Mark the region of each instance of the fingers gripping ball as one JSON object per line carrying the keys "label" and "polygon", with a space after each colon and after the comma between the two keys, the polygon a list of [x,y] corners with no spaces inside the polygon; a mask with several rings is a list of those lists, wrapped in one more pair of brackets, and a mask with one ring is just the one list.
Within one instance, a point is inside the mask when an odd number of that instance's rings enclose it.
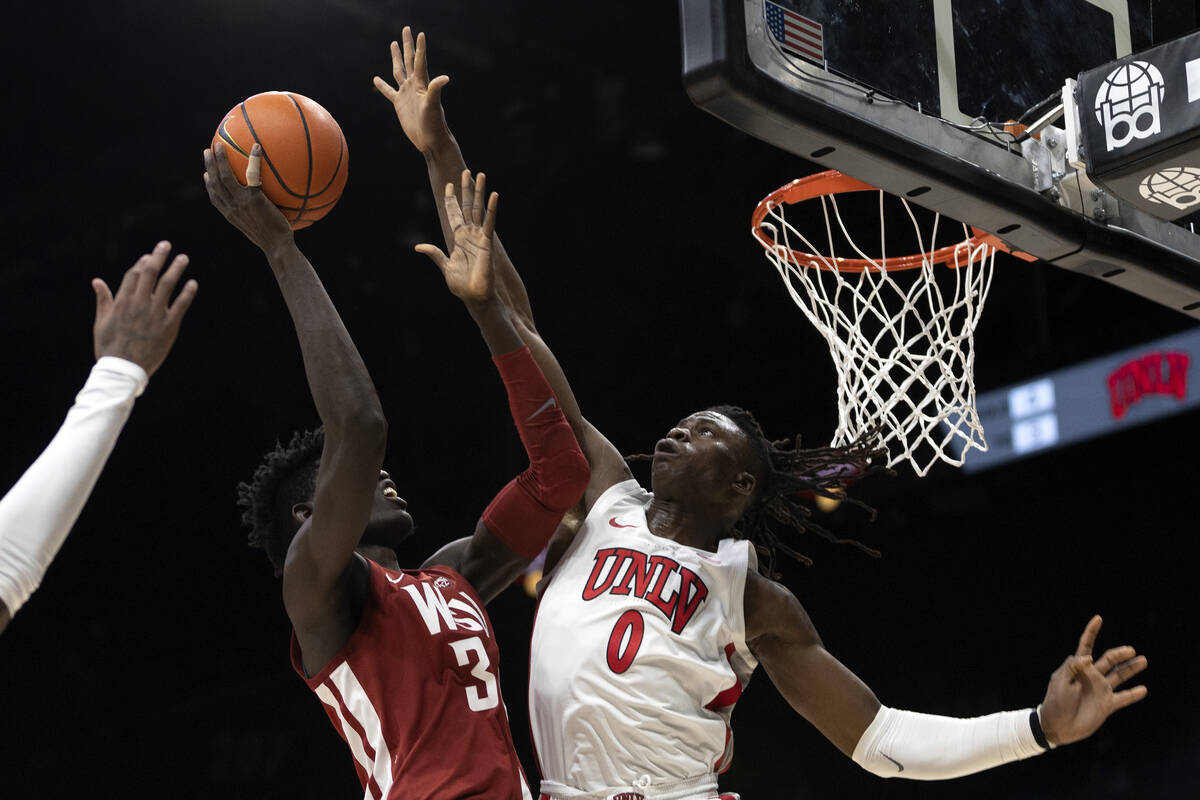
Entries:
{"label": "fingers gripping ball", "polygon": [[230,164],[238,178],[243,183],[250,151],[256,141],[262,148],[261,186],[265,194],[283,213],[293,229],[304,228],[326,215],[338,201],[346,183],[348,171],[348,151],[346,141],[338,123],[322,106],[305,96],[290,92],[267,92],[251,96],[234,107],[222,120],[213,138],[214,145],[219,141],[224,143]]}

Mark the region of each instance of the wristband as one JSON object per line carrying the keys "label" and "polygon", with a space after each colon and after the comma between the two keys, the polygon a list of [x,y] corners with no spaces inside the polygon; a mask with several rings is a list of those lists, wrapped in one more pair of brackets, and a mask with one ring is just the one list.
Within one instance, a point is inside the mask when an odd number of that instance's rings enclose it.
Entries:
{"label": "wristband", "polygon": [[1038,745],[1045,750],[1052,749],[1052,745],[1048,742],[1040,722],[1040,712],[1041,704],[1030,711],[1029,724],[1034,738]]}

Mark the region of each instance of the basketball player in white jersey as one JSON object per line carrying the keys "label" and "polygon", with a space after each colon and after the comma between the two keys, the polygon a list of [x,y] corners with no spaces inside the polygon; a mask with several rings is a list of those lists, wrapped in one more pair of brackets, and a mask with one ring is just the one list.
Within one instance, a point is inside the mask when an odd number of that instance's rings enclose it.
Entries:
{"label": "basketball player in white jersey", "polygon": [[[618,450],[583,418],[563,372],[535,329],[525,289],[498,241],[496,268],[518,325],[578,437],[592,469],[581,524],[561,527],[551,546],[533,637],[530,676],[530,714],[545,800],[698,800],[720,797],[716,777],[728,764],[732,746],[729,715],[752,671],[760,663],[787,701],[849,758],[880,777],[943,779],[969,774],[1088,737],[1116,710],[1144,698],[1146,688],[1116,689],[1148,664],[1131,646],[1113,647],[1093,662],[1092,649],[1102,621],[1096,616],[1087,625],[1073,654],[1052,675],[1041,705],[966,720],[886,708],[863,682],[826,650],[802,606],[786,587],[758,573],[755,544],[773,554],[780,528],[813,528],[792,496],[800,488],[825,492],[840,486],[838,464],[869,470],[873,453],[867,446],[807,451],[775,447],[745,410],[723,405],[685,416],[654,447],[651,493],[637,484]],[[472,188],[461,153],[446,124],[439,97],[448,77],[428,77],[424,38],[404,29],[402,46],[391,44],[396,89],[376,78],[411,141],[425,155],[434,192],[461,174],[465,206]]]}
{"label": "basketball player in white jersey", "polygon": [[99,277],[92,281],[97,303],[93,337],[96,363],[54,439],[0,502],[0,633],[35,590],[81,512],[138,397],[167,356],[177,336],[182,319],[198,290],[197,282],[188,280],[173,303],[170,298],[189,261],[186,255],[178,254],[160,278],[171,245],[164,241],[142,257],[125,274],[115,296]]}

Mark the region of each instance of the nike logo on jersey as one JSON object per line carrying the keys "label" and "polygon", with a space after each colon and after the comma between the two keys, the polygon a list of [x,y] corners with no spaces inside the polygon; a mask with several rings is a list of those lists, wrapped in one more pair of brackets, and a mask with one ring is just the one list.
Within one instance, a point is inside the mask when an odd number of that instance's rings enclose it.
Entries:
{"label": "nike logo on jersey", "polygon": [[626,524],[622,524],[617,522],[617,518],[615,516],[609,519],[609,525],[615,528],[634,528],[639,527],[636,525]]}
{"label": "nike logo on jersey", "polygon": [[644,599],[658,609],[671,623],[671,631],[680,634],[710,592],[699,575],[671,558],[660,554],[650,555],[626,548],[604,548],[597,551],[593,568],[582,592],[584,601],[594,600],[604,594],[634,596]]}
{"label": "nike logo on jersey", "polygon": [[403,581],[405,576],[402,575],[398,577],[394,578],[390,575],[386,575],[387,579],[390,583],[394,584],[398,584]]}
{"label": "nike logo on jersey", "polygon": [[537,416],[548,408],[553,408],[556,404],[556,400],[552,395],[546,402],[527,418],[527,421],[531,420]]}
{"label": "nike logo on jersey", "polygon": [[880,753],[883,757],[890,761],[898,767],[898,772],[901,773],[904,771],[904,766],[899,762],[884,753]]}

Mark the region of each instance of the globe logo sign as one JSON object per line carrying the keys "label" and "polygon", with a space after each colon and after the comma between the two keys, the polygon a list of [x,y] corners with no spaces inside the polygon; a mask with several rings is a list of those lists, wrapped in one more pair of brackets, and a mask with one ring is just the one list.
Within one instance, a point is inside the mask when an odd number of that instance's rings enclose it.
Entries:
{"label": "globe logo sign", "polygon": [[1097,119],[1103,125],[1108,152],[1124,147],[1135,138],[1142,139],[1160,132],[1160,103],[1165,92],[1165,83],[1160,72],[1154,65],[1144,61],[1133,60],[1119,66],[1108,75],[1097,90],[1095,105]]}
{"label": "globe logo sign", "polygon": [[1181,210],[1200,204],[1200,168],[1190,167],[1171,167],[1149,175],[1142,180],[1139,187],[1140,195],[1151,202],[1165,204]]}

